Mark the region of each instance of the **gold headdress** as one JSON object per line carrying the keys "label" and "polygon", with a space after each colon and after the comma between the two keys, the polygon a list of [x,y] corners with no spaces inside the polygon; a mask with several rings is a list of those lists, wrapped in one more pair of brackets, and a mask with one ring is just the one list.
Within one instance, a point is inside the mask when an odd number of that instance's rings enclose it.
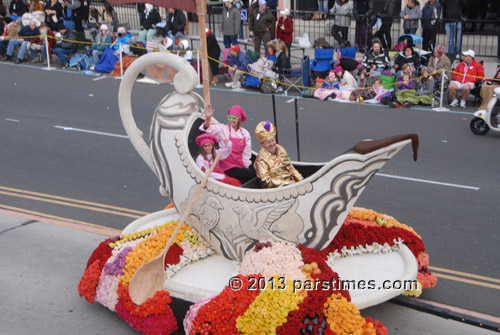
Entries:
{"label": "gold headdress", "polygon": [[260,142],[263,142],[270,139],[275,137],[276,133],[276,129],[273,124],[269,121],[261,121],[256,127],[255,132],[256,136]]}

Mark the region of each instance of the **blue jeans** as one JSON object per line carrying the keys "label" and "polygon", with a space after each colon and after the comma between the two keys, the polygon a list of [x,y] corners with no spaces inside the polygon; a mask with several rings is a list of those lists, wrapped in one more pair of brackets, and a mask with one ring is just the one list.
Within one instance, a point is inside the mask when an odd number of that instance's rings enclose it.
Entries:
{"label": "blue jeans", "polygon": [[174,35],[171,30],[167,32],[167,36],[172,39],[174,43],[175,43],[175,42],[178,37],[182,37],[184,34],[182,32],[178,32]]}
{"label": "blue jeans", "polygon": [[[448,53],[459,54],[460,52],[461,47],[462,31],[462,22],[450,22],[445,24],[446,36],[447,34],[448,42]],[[455,38],[456,40],[456,46],[455,43]]]}
{"label": "blue jeans", "polygon": [[328,14],[328,0],[318,0],[318,8],[319,14]]}
{"label": "blue jeans", "polygon": [[223,41],[225,48],[230,48],[232,43],[233,46],[234,45],[238,45],[237,36],[238,35],[224,35],[223,37]]}
{"label": "blue jeans", "polygon": [[404,29],[404,33],[407,34],[416,34],[417,28],[406,28],[408,29]]}
{"label": "blue jeans", "polygon": [[72,49],[57,48],[53,49],[53,54],[54,54],[60,59],[62,64],[65,65],[67,64],[68,60],[66,56],[73,53],[73,49]]}
{"label": "blue jeans", "polygon": [[17,39],[10,39],[9,44],[6,52],[7,56],[12,57],[14,52],[15,48],[20,45],[20,47],[17,56],[18,59],[23,60],[26,54],[27,50],[27,45],[28,41],[19,42]]}
{"label": "blue jeans", "polygon": [[243,28],[243,20],[240,21],[239,33],[239,37],[240,39],[244,39]]}
{"label": "blue jeans", "polygon": [[96,65],[98,62],[100,57],[103,53],[105,51],[101,51],[94,49],[89,52],[93,61],[93,65]]}

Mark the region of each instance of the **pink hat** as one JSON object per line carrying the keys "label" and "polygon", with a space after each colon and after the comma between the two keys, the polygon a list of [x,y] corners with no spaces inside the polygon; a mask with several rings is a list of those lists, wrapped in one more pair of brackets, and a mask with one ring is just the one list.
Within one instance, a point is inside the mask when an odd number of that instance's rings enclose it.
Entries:
{"label": "pink hat", "polygon": [[242,123],[246,121],[246,115],[245,111],[241,106],[237,105],[233,105],[228,111],[228,115],[232,115],[240,118],[240,119]]}
{"label": "pink hat", "polygon": [[336,66],[335,69],[335,73],[339,72],[340,71],[344,71],[342,67],[340,66]]}
{"label": "pink hat", "polygon": [[328,76],[331,77],[335,77],[336,75],[337,74],[333,71],[330,71]]}
{"label": "pink hat", "polygon": [[440,44],[440,45],[436,47],[436,52],[439,54],[443,54],[444,52],[444,48],[443,44]]}
{"label": "pink hat", "polygon": [[201,147],[205,144],[207,143],[211,143],[213,145],[218,142],[217,138],[211,134],[207,133],[203,133],[205,134],[199,135],[196,139],[196,144]]}

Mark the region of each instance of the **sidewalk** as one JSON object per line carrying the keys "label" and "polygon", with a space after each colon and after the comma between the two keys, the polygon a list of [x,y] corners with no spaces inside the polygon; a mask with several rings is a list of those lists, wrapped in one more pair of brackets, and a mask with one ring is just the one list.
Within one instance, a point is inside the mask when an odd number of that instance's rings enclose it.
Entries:
{"label": "sidewalk", "polygon": [[[9,335],[96,334],[137,334],[114,313],[97,303],[91,305],[78,296],[77,286],[89,256],[105,236],[50,224],[32,221],[21,218],[0,214],[0,243],[3,250],[0,254],[0,263],[2,267],[0,274],[0,333]],[[406,334],[410,335],[429,334],[492,334],[496,333],[458,322],[452,321],[389,303],[384,304],[362,311],[363,316],[370,316],[381,321],[388,329],[388,334]]]}

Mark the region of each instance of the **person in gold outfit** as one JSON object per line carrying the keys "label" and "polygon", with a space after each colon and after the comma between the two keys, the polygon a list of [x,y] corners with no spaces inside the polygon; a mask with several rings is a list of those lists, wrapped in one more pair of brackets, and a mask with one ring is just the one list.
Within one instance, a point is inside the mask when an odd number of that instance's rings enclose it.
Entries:
{"label": "person in gold outfit", "polygon": [[262,184],[267,187],[281,187],[303,180],[302,176],[293,166],[290,159],[287,154],[286,150],[281,146],[277,144],[275,139],[276,129],[270,121],[262,121],[257,126],[255,130],[256,136],[261,143],[261,148],[255,161],[254,166],[258,177]]}

